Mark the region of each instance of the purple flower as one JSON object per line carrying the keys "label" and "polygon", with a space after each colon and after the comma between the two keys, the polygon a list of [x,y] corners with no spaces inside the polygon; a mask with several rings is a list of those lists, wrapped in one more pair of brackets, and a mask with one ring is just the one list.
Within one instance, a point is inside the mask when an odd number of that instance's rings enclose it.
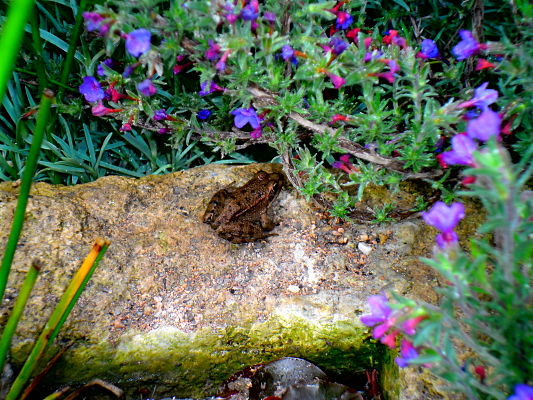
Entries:
{"label": "purple flower", "polygon": [[126,49],[132,56],[137,57],[147,52],[150,48],[150,43],[151,35],[149,31],[145,29],[138,29],[131,32],[126,36]]}
{"label": "purple flower", "polygon": [[113,64],[113,60],[110,58],[107,59],[100,63],[99,64],[97,68],[97,73],[99,76],[103,76],[106,75],[106,72],[103,66],[105,65],[106,66],[110,68],[111,68]]}
{"label": "purple flower", "polygon": [[136,63],[126,66],[122,75],[122,76],[126,78],[130,76],[139,65],[139,64],[137,61]]}
{"label": "purple flower", "polygon": [[205,53],[205,57],[210,60],[213,61],[217,59],[219,57],[220,47],[217,43],[212,40],[208,40],[208,44],[209,46]]}
{"label": "purple flower", "polygon": [[396,363],[401,369],[409,365],[409,361],[418,358],[418,353],[412,343],[406,339],[402,339],[400,346],[400,357],[395,358]]}
{"label": "purple flower", "polygon": [[431,39],[424,39],[422,42],[421,46],[421,50],[416,56],[420,58],[426,59],[435,58],[439,57],[439,51],[437,46],[435,42]]}
{"label": "purple flower", "polygon": [[207,109],[201,109],[197,114],[197,118],[201,120],[207,120],[211,115],[211,111]]}
{"label": "purple flower", "polygon": [[367,326],[375,326],[373,332],[373,336],[376,340],[382,337],[390,327],[394,325],[395,319],[392,315],[392,311],[388,304],[385,296],[381,295],[375,295],[369,297],[367,300],[370,308],[371,314],[362,316],[360,317],[360,321]]}
{"label": "purple flower", "polygon": [[466,130],[469,137],[485,142],[492,136],[496,136],[499,135],[501,128],[502,117],[497,113],[493,111],[488,107],[476,118],[468,121]]}
{"label": "purple flower", "polygon": [[284,45],[282,48],[282,58],[286,61],[287,61],[294,56],[294,49],[289,45]]}
{"label": "purple flower", "polygon": [[533,400],[533,387],[530,386],[525,384],[518,384],[514,387],[515,391],[513,395],[507,398],[509,399],[506,400]]}
{"label": "purple flower", "polygon": [[105,93],[98,82],[95,78],[91,76],[83,77],[83,83],[79,87],[79,92],[84,95],[85,99],[89,102],[95,102],[101,100],[105,97]]}
{"label": "purple flower", "polygon": [[212,81],[208,82],[209,81],[205,81],[200,84],[201,89],[199,92],[199,96],[204,96],[209,94],[215,91],[223,91],[224,89]]}
{"label": "purple flower", "polygon": [[340,10],[337,14],[336,25],[336,29],[341,30],[347,29],[351,24],[353,21],[353,17],[349,14],[345,12],[341,11]]}
{"label": "purple flower", "polygon": [[251,2],[242,9],[240,15],[243,20],[250,21],[256,20],[258,16],[258,1],[256,0],[252,0]]}
{"label": "purple flower", "polygon": [[497,101],[498,97],[498,92],[493,89],[487,89],[488,83],[487,81],[475,89],[474,96],[471,100],[462,103],[457,106],[461,108],[476,106],[482,109],[482,110],[486,109],[488,105],[492,104]]}
{"label": "purple flower", "polygon": [[260,119],[255,110],[251,107],[247,109],[243,108],[238,108],[230,112],[231,114],[235,116],[234,121],[234,125],[239,129],[243,127],[249,123],[252,128],[255,129],[259,128],[260,124]]}
{"label": "purple flower", "polygon": [[465,165],[474,166],[474,160],[472,154],[477,148],[477,144],[469,137],[463,134],[459,134],[452,138],[452,150],[445,152],[440,155],[442,159],[446,164],[453,165]]}
{"label": "purple flower", "polygon": [[344,52],[348,46],[348,43],[344,42],[341,38],[337,37],[334,37],[330,40],[329,45],[332,49],[332,53],[338,56]]}
{"label": "purple flower", "polygon": [[441,234],[436,236],[436,241],[440,248],[445,248],[458,241],[457,235],[453,230],[460,220],[464,218],[465,214],[464,207],[461,203],[454,202],[448,207],[444,202],[440,201],[435,203],[429,212],[424,212],[422,216],[426,224],[430,225],[441,231]]}
{"label": "purple flower", "polygon": [[148,97],[154,95],[157,91],[156,87],[155,87],[150,79],[145,79],[144,81],[140,82],[137,86],[137,88],[141,94]]}
{"label": "purple flower", "polygon": [[276,16],[274,13],[270,12],[265,12],[263,15],[263,19],[268,22],[272,24],[276,22]]}
{"label": "purple flower", "polygon": [[168,115],[165,109],[158,109],[160,110],[156,110],[154,114],[153,119],[157,121],[163,120],[167,120],[168,116]]}
{"label": "purple flower", "polygon": [[102,22],[104,19],[104,17],[98,13],[94,12],[83,12],[82,15],[84,19],[85,24],[87,31],[91,32],[100,29]]}
{"label": "purple flower", "polygon": [[460,30],[459,34],[462,40],[455,46],[453,47],[452,52],[456,57],[458,61],[465,59],[473,55],[478,54],[482,47],[474,38],[471,32],[466,30]]}

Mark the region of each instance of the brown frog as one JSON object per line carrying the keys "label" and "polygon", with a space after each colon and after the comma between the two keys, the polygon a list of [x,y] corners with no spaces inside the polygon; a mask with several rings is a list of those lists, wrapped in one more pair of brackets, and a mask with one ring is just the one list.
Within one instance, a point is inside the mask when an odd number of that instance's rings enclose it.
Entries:
{"label": "brown frog", "polygon": [[223,189],[215,193],[209,203],[202,219],[203,222],[209,224],[219,236],[234,243],[244,243],[274,235],[268,232],[272,230],[275,225],[268,215],[266,210],[279,193],[283,185],[284,179],[283,175],[278,173],[268,173],[264,171],[258,171],[250,181],[243,186],[236,189]]}

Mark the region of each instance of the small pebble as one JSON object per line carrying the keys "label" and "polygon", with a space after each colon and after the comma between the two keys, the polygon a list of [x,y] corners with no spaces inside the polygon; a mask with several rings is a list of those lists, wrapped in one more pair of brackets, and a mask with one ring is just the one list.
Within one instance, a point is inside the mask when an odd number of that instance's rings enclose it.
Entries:
{"label": "small pebble", "polygon": [[299,293],[300,289],[298,286],[294,285],[289,285],[287,288],[288,291],[292,293]]}
{"label": "small pebble", "polygon": [[358,246],[358,250],[362,252],[363,254],[368,255],[372,251],[372,247],[369,245],[365,243],[361,242],[359,242],[357,248]]}

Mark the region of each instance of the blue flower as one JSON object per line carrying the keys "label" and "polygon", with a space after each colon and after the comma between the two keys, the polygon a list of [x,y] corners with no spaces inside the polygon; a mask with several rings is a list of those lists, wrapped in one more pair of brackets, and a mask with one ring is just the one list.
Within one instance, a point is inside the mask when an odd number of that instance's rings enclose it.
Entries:
{"label": "blue flower", "polygon": [[421,50],[418,54],[417,52],[417,57],[425,59],[435,58],[439,57],[439,51],[437,46],[435,42],[431,39],[424,39],[422,42],[421,46]]}
{"label": "blue flower", "polygon": [[105,93],[98,82],[95,78],[91,76],[83,77],[83,83],[79,87],[79,92],[84,95],[85,99],[89,102],[95,102],[101,100],[105,97]]}
{"label": "blue flower", "polygon": [[156,110],[154,114],[153,119],[157,121],[163,120],[167,120],[168,116],[168,115],[165,109],[158,109],[160,110]]}
{"label": "blue flower", "polygon": [[353,17],[349,14],[345,12],[341,11],[337,13],[336,25],[336,29],[341,30],[347,29],[352,23],[353,21]]}
{"label": "blue flower", "polygon": [[515,387],[515,391],[513,395],[508,398],[508,400],[533,400],[533,387],[530,386],[525,384],[517,384]]}
{"label": "blue flower", "polygon": [[231,110],[231,114],[235,116],[234,121],[234,125],[239,129],[243,127],[249,123],[252,128],[255,129],[259,128],[260,124],[260,119],[255,110],[251,107],[247,109],[243,108],[238,108],[232,111]]}
{"label": "blue flower", "polygon": [[243,20],[250,21],[256,20],[258,16],[258,1],[256,0],[252,1],[241,10],[241,14],[240,15]]}
{"label": "blue flower", "polygon": [[345,51],[348,46],[348,43],[344,42],[341,38],[337,37],[334,37],[330,40],[329,44],[332,48],[332,52],[336,55],[340,55],[341,54]]}
{"label": "blue flower", "polygon": [[150,48],[150,43],[151,35],[149,31],[145,29],[138,29],[127,34],[126,41],[126,49],[132,56],[137,57],[147,52]]}
{"label": "blue flower", "polygon": [[201,120],[207,120],[211,115],[211,111],[207,109],[201,109],[197,114],[197,118]]}

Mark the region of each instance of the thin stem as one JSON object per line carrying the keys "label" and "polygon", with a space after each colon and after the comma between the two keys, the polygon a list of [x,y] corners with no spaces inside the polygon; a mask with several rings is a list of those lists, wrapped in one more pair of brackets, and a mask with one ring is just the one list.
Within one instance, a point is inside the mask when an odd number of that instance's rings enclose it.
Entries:
{"label": "thin stem", "polygon": [[40,106],[37,117],[36,126],[32,140],[32,142],[22,177],[22,181],[9,237],[6,246],[5,251],[0,268],[0,305],[1,305],[13,259],[17,244],[22,230],[26,208],[33,177],[35,172],[41,146],[50,112],[51,105],[54,98],[54,93],[46,88],[41,99]]}
{"label": "thin stem", "polygon": [[2,32],[0,36],[0,49],[2,49],[2,60],[0,63],[0,103],[1,103],[17,57],[24,32],[25,25],[34,3],[34,0],[12,0],[9,7]]}
{"label": "thin stem", "polygon": [[37,72],[39,84],[39,93],[42,93],[47,86],[48,88],[48,81],[45,64],[42,55],[42,44],[40,36],[38,14],[38,10],[34,9],[30,14],[30,19],[32,35],[32,45],[35,55],[35,67]]}
{"label": "thin stem", "polygon": [[13,383],[9,392],[5,400],[16,400],[19,396],[30,377],[38,362],[47,348],[53,341],[62,325],[79,296],[84,289],[87,282],[109,245],[109,241],[102,239],[98,239],[78,270],[71,281],[47,322],[17,377]]}
{"label": "thin stem", "polygon": [[[67,85],[55,80],[48,78],[48,81],[56,85],[72,92],[78,93],[78,90],[75,89]],[[36,72],[17,67],[16,68],[15,66],[14,71],[23,73],[35,76],[39,76]],[[33,85],[35,85],[35,83],[25,81],[25,83]]]}
{"label": "thin stem", "polygon": [[31,265],[27,273],[24,281],[17,296],[17,298],[3,332],[0,341],[0,371],[3,371],[4,365],[10,346],[12,337],[15,331],[20,318],[24,310],[27,301],[38,276],[40,268],[40,263],[38,260],[34,260]]}

